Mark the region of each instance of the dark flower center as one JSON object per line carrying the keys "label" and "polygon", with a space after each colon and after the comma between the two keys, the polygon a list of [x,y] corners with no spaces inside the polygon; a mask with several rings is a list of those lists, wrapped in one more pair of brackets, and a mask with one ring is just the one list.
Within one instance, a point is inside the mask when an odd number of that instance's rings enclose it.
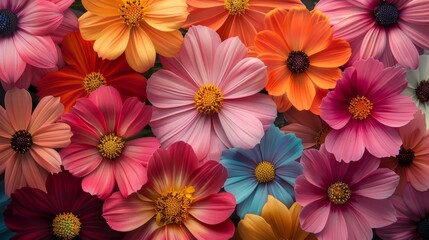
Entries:
{"label": "dark flower center", "polygon": [[305,52],[301,51],[291,51],[288,56],[287,61],[287,66],[289,70],[293,73],[302,73],[309,67],[309,63],[310,63],[309,59]]}
{"label": "dark flower center", "polygon": [[6,37],[11,35],[16,31],[18,22],[18,18],[17,18],[16,14],[11,11],[7,9],[0,9],[0,36],[2,37]]}
{"label": "dark flower center", "polygon": [[388,3],[383,2],[381,5],[377,6],[374,10],[374,16],[377,24],[382,26],[384,27],[388,27],[394,24],[396,24],[399,18],[399,11],[395,5]]}
{"label": "dark flower center", "polygon": [[425,103],[425,102],[429,101],[429,81],[425,80],[422,80],[416,89],[415,92],[417,97],[421,103]]}
{"label": "dark flower center", "polygon": [[422,239],[425,240],[429,240],[429,219],[425,218],[426,219],[422,219],[419,223],[418,221],[417,227],[417,231]]}
{"label": "dark flower center", "polygon": [[399,166],[402,167],[410,167],[414,159],[415,155],[414,156],[414,151],[410,149],[405,149],[402,145],[396,158]]}
{"label": "dark flower center", "polygon": [[32,141],[32,137],[30,133],[28,131],[24,130],[19,130],[12,135],[11,144],[12,149],[16,152],[22,154],[26,152],[30,149],[33,142]]}

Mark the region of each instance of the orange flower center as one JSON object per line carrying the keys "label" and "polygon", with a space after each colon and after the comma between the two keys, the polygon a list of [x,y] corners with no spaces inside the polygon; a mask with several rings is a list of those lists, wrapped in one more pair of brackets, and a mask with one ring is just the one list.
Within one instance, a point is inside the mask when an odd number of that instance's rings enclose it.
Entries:
{"label": "orange flower center", "polygon": [[140,0],[135,0],[131,1],[126,1],[126,3],[120,7],[121,15],[121,17],[128,26],[134,27],[139,25],[142,20],[144,15],[144,10],[143,12],[144,7],[141,4]]}
{"label": "orange flower center", "polygon": [[229,15],[240,15],[244,13],[248,8],[249,10],[249,0],[224,0],[224,7],[229,11]]}
{"label": "orange flower center", "polygon": [[195,191],[194,187],[190,186],[191,187],[186,187],[180,191],[170,191],[164,194],[157,198],[155,202],[156,206],[156,221],[157,225],[162,226],[167,225],[171,223],[180,224],[186,220],[188,213],[188,209],[192,203],[193,199],[192,195]]}
{"label": "orange flower center", "polygon": [[349,108],[348,109],[353,119],[357,119],[361,120],[366,119],[371,113],[372,108],[373,110],[373,103],[368,99],[364,96],[357,96],[353,98],[352,98],[349,104]]}
{"label": "orange flower center", "polygon": [[201,113],[205,115],[212,115],[218,112],[222,106],[223,104],[223,95],[220,89],[216,86],[212,84],[205,84],[204,86],[200,87],[196,93],[195,92],[194,99],[195,103],[194,104],[196,109]]}
{"label": "orange flower center", "polygon": [[87,74],[84,79],[83,82],[83,87],[84,89],[88,94],[95,90],[102,85],[106,85],[106,80],[100,72],[92,72],[88,74]]}
{"label": "orange flower center", "polygon": [[269,162],[265,161],[261,161],[256,167],[254,171],[255,176],[258,182],[260,183],[264,183],[271,182],[275,177],[275,168],[273,164]]}
{"label": "orange flower center", "polygon": [[111,159],[115,159],[120,156],[122,152],[125,145],[125,141],[120,137],[117,136],[113,133],[109,133],[111,134],[105,135],[101,138],[99,145],[98,143],[99,152],[103,157],[104,158]]}
{"label": "orange flower center", "polygon": [[21,154],[25,153],[30,149],[33,142],[32,141],[32,137],[30,133],[28,131],[24,130],[19,130],[12,135],[11,144],[12,149],[16,152]]}
{"label": "orange flower center", "polygon": [[330,131],[331,129],[327,127],[326,128],[322,128],[318,133],[316,137],[316,148],[319,149],[321,145],[325,142],[326,137]]}
{"label": "orange flower center", "polygon": [[347,202],[350,198],[351,196],[351,192],[350,188],[346,183],[340,182],[334,182],[328,189],[328,197],[332,203],[337,204],[343,204]]}
{"label": "orange flower center", "polygon": [[56,215],[56,216],[53,221],[52,225],[53,229],[53,235],[61,239],[68,240],[70,240],[74,238],[79,235],[80,230],[81,226],[81,223],[78,217],[71,213],[63,213]]}

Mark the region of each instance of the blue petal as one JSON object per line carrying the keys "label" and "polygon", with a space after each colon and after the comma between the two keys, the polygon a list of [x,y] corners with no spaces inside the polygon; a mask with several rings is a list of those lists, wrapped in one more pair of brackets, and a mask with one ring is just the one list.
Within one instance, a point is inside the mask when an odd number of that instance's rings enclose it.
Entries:
{"label": "blue petal", "polygon": [[260,215],[262,208],[267,201],[268,193],[266,184],[259,184],[255,191],[244,201],[240,204],[237,205],[237,213],[240,218],[244,218],[244,214],[251,213],[255,214]]}
{"label": "blue petal", "polygon": [[292,162],[283,166],[279,167],[276,168],[276,177],[278,177],[282,179],[287,182],[293,186],[295,185],[295,179],[300,175],[303,173],[303,167],[300,163],[296,162]]}
{"label": "blue petal", "polygon": [[254,177],[248,176],[250,177],[240,177],[228,178],[225,183],[224,186],[225,191],[232,193],[235,196],[237,205],[239,203],[240,203],[249,197],[258,185],[258,183]]}
{"label": "blue petal", "polygon": [[280,180],[280,181],[275,180],[268,184],[268,194],[272,195],[284,204],[289,207],[291,206],[294,201],[294,190],[293,186],[290,185]]}
{"label": "blue petal", "polygon": [[238,161],[234,159],[222,159],[220,163],[227,169],[228,173],[228,178],[232,177],[241,176],[253,176],[253,173],[255,168],[248,164],[248,162],[244,161],[245,162]]}

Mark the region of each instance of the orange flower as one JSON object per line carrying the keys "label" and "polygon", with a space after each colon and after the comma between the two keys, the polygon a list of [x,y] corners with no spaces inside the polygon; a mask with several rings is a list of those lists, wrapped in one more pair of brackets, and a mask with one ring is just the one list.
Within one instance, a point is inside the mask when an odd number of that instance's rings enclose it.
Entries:
{"label": "orange flower", "polygon": [[265,14],[276,7],[280,7],[288,9],[294,6],[305,6],[298,0],[207,0],[203,1],[199,0],[187,0],[190,14],[184,26],[186,29],[192,25],[202,25],[207,26],[217,31],[223,40],[230,37],[238,36],[244,43],[248,47],[253,46],[256,33],[263,29],[263,23]]}
{"label": "orange flower", "polygon": [[[325,89],[322,89],[316,88],[316,94],[309,110],[314,114],[316,115],[320,115],[320,105],[322,100],[326,95],[329,91]],[[279,112],[285,112],[289,110],[293,105],[292,104],[288,99],[286,94],[278,96],[271,96],[273,100],[276,104],[278,113]]]}
{"label": "orange flower", "polygon": [[269,12],[266,17],[264,22],[265,30],[258,32],[255,38],[255,48],[258,53],[258,56],[267,66],[269,78],[266,89],[270,95],[277,96],[286,95],[292,105],[299,110],[307,110],[311,108],[315,98],[317,89],[330,89],[335,87],[337,81],[341,76],[341,71],[339,67],[347,62],[351,54],[351,49],[349,44],[345,40],[333,38],[333,32],[328,17],[320,11],[316,10],[310,11],[305,8],[293,7],[288,11],[284,9],[277,8]]}
{"label": "orange flower", "polygon": [[88,10],[79,19],[79,27],[84,39],[89,40],[95,40],[94,49],[101,58],[112,60],[118,58],[125,50],[125,55],[129,65],[135,70],[139,72],[144,72],[153,66],[156,58],[156,53],[168,57],[174,56],[178,51],[183,41],[183,37],[179,29],[185,21],[188,14],[186,0],[82,0],[82,4]]}
{"label": "orange flower", "polygon": [[109,85],[115,87],[120,93],[123,99],[134,96],[138,97],[141,102],[146,101],[146,78],[140,74],[132,70],[127,64],[124,54],[114,61],[102,60],[93,49],[94,42],[84,41],[79,32],[72,32],[65,37],[61,45],[64,60],[68,65],[59,71],[47,73],[38,83],[38,97],[51,96],[60,96],[60,101],[64,106],[64,111],[67,112],[75,103],[78,98],[90,96],[88,95],[100,86],[105,85]]}

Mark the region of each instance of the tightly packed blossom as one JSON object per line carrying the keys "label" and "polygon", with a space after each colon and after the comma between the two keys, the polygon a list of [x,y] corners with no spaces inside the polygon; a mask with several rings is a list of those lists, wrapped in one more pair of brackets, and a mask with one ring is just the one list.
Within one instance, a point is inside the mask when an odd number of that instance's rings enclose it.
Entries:
{"label": "tightly packed blossom", "polygon": [[87,40],[95,40],[94,49],[101,58],[112,60],[118,58],[121,54],[125,52],[126,59],[131,68],[139,72],[144,72],[153,66],[155,62],[156,54],[169,57],[173,56],[178,52],[183,40],[182,34],[178,29],[182,26],[185,21],[188,14],[186,0],[151,0],[153,1],[139,0],[128,1],[122,0],[82,0],[83,5],[88,10],[79,19],[79,28],[84,39]]}
{"label": "tightly packed blossom", "polygon": [[368,0],[364,1],[346,0],[342,1],[330,0],[320,0],[315,7],[327,14],[333,26],[335,36],[346,40],[350,43],[353,50],[353,55],[349,64],[359,59],[375,58],[381,60],[385,66],[392,66],[398,63],[405,67],[415,69],[419,66],[419,53],[423,53],[423,49],[429,49],[429,19],[426,14],[429,10],[429,2],[425,0]]}
{"label": "tightly packed blossom", "polygon": [[185,37],[183,46],[178,54],[172,58],[161,58],[161,62],[164,68],[154,73],[148,80],[147,96],[154,108],[150,125],[154,134],[160,139],[162,146],[166,147],[177,141],[183,141],[192,145],[199,159],[219,160],[222,150],[233,147],[252,148],[258,143],[276,116],[276,108],[274,103],[267,95],[258,93],[266,85],[267,79],[266,66],[257,58],[247,57],[247,49],[237,37],[228,39],[222,42],[218,34],[210,28],[200,26],[190,27]]}
{"label": "tightly packed blossom", "polygon": [[389,169],[383,168],[378,168],[380,160],[368,154],[364,155],[360,161],[347,163],[336,161],[334,155],[326,151],[323,144],[319,150],[311,149],[304,151],[301,162],[304,166],[304,173],[296,179],[296,201],[303,207],[299,216],[302,229],[308,232],[315,233],[319,240],[348,239],[371,239],[373,234],[371,228],[377,228],[389,225],[396,222],[395,209],[390,198],[394,192],[399,180],[399,176]]}
{"label": "tightly packed blossom", "polygon": [[406,87],[405,71],[399,67],[384,67],[382,62],[372,59],[358,61],[344,71],[343,76],[337,83],[336,88],[328,93],[321,103],[321,117],[332,129],[325,140],[326,148],[329,152],[333,153],[338,161],[358,161],[363,156],[365,149],[374,156],[380,157],[397,156],[402,142],[397,128],[405,125],[413,119],[413,115],[417,110],[415,105],[409,97],[401,94]]}
{"label": "tightly packed blossom", "polygon": [[110,86],[101,86],[86,98],[80,98],[68,114],[62,115],[62,120],[70,125],[73,133],[71,144],[60,151],[63,162],[64,168],[77,177],[83,177],[82,184],[83,190],[102,199],[106,198],[114,191],[115,187],[119,188],[120,193],[125,197],[138,190],[147,180],[147,163],[152,154],[160,145],[158,139],[149,137],[130,139],[139,133],[149,122],[151,115],[151,108],[140,101],[135,97],[129,98],[123,101],[118,91]]}
{"label": "tightly packed blossom", "polygon": [[61,159],[59,153],[54,149],[67,146],[70,142],[71,133],[70,126],[64,123],[57,122],[63,112],[63,105],[59,102],[59,98],[49,96],[42,98],[32,113],[32,100],[30,94],[27,90],[15,88],[6,92],[5,99],[5,108],[0,106],[0,173],[5,173],[5,190],[7,197],[17,189],[27,186],[45,190],[45,181],[49,173],[56,173],[60,171]]}
{"label": "tightly packed blossom", "polygon": [[234,225],[228,217],[234,212],[235,200],[232,194],[225,192],[219,193],[227,177],[226,169],[219,163],[215,161],[208,161],[204,163],[198,160],[191,146],[183,142],[178,142],[165,149],[160,149],[155,152],[148,166],[148,182],[138,192],[131,195],[127,198],[123,198],[120,193],[115,193],[106,200],[103,207],[103,216],[112,228],[119,231],[128,232],[124,239],[228,239],[234,235]]}
{"label": "tightly packed blossom", "polygon": [[[278,8],[269,12],[266,16],[264,24],[264,30],[257,34],[255,40],[255,48],[259,58],[266,64],[269,75],[268,81],[266,89],[270,95],[279,96],[286,94],[287,98],[293,106],[299,110],[309,110],[316,95],[316,89],[330,89],[335,87],[336,82],[341,76],[341,71],[339,67],[348,61],[351,54],[351,50],[349,44],[345,41],[341,39],[333,38],[333,32],[328,17],[320,11],[316,10],[310,11],[303,7],[293,7],[288,11],[284,9]],[[290,26],[286,28],[283,26]]]}

